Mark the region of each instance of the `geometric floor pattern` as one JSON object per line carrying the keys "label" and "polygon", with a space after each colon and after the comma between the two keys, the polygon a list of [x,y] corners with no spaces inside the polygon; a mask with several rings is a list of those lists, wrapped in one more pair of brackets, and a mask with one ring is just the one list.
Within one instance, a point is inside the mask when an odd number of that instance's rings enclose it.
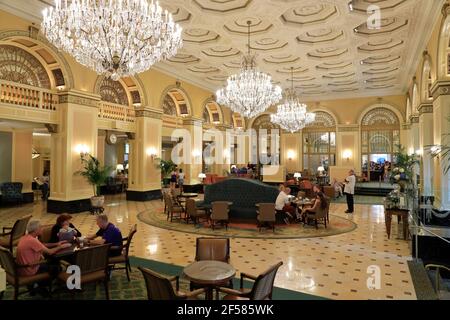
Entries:
{"label": "geometric floor pattern", "polygon": [[[364,205],[356,204],[354,214],[350,216],[344,213],[347,205],[333,202],[330,207],[330,214],[351,220],[359,226],[355,230],[335,236],[298,239],[251,239],[237,238],[231,239],[231,262],[238,274],[242,272],[257,274],[279,261],[285,262],[278,271],[274,286],[313,295],[333,299],[417,299],[407,263],[411,258],[409,242],[398,238],[402,233],[402,224],[392,223],[391,239],[387,239],[384,218],[383,205]],[[142,223],[137,217],[138,213],[148,210],[162,211],[163,202],[159,200],[144,202],[126,201],[124,193],[106,197],[105,211],[112,222],[126,234],[132,225],[137,224],[137,232],[129,253],[134,256],[180,266],[186,266],[194,260],[196,234],[163,229]],[[41,219],[44,224],[54,223],[56,215],[47,213],[45,204],[39,200],[32,204],[9,208],[0,208],[0,227],[11,226],[17,218],[31,213],[35,219]],[[73,224],[84,234],[94,234],[97,230],[94,216],[86,212],[74,215]],[[370,276],[368,269],[375,267],[380,269],[380,287],[374,290],[368,289],[367,282]]]}

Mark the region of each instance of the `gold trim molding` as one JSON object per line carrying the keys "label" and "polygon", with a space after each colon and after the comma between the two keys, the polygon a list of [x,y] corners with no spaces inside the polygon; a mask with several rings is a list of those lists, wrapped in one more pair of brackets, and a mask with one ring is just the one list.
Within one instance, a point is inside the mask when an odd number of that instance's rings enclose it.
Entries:
{"label": "gold trim molding", "polygon": [[100,96],[89,93],[76,90],[69,90],[71,91],[66,91],[59,93],[58,92],[59,99],[59,103],[61,104],[68,103],[81,105],[98,108],[98,104],[100,100]]}
{"label": "gold trim molding", "polygon": [[450,95],[450,81],[436,81],[432,87],[431,88],[431,92],[434,100],[435,100],[440,96]]}
{"label": "gold trim molding", "polygon": [[360,128],[361,127],[357,124],[353,124],[349,125],[338,125],[337,128],[337,132],[358,132]]}
{"label": "gold trim molding", "polygon": [[135,117],[137,118],[142,117],[156,119],[162,120],[163,111],[160,109],[153,108],[149,107],[137,107],[135,111]]}
{"label": "gold trim molding", "polygon": [[433,113],[433,105],[431,104],[421,104],[420,106],[419,104],[418,110],[420,115],[429,113]]}

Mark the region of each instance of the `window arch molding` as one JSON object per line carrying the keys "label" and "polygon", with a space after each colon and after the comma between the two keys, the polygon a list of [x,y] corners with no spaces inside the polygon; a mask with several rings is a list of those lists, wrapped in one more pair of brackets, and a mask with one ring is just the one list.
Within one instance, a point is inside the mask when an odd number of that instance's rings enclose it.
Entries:
{"label": "window arch molding", "polygon": [[449,61],[450,53],[450,4],[445,4],[442,9],[443,17],[439,35],[438,51],[437,72],[437,79],[441,80],[442,79],[450,79],[450,59]]}
{"label": "window arch molding", "polygon": [[204,123],[213,124],[225,124],[225,121],[222,107],[212,98],[208,98],[203,102],[202,107],[203,105],[202,112],[202,118],[204,119]]}
{"label": "window arch molding", "polygon": [[433,69],[431,57],[427,52],[425,52],[422,66],[422,70],[420,88],[420,99],[421,103],[426,103],[432,101],[433,99],[431,92],[431,88],[434,82]]}
{"label": "window arch molding", "polygon": [[[166,87],[163,91],[160,97],[160,102],[159,104],[161,109],[164,110],[164,106],[167,101],[168,97],[172,100],[176,108],[176,114],[166,114],[172,116],[193,116],[192,107],[192,102],[190,97],[184,88],[183,89],[181,85],[178,81],[177,84]],[[185,108],[185,111],[180,109]]]}
{"label": "window arch molding", "polygon": [[110,78],[103,76],[99,76],[96,81],[94,91],[97,94],[101,97],[102,101],[123,105],[130,106],[132,101],[131,95],[129,91],[126,84],[124,83],[122,79],[115,81]]}

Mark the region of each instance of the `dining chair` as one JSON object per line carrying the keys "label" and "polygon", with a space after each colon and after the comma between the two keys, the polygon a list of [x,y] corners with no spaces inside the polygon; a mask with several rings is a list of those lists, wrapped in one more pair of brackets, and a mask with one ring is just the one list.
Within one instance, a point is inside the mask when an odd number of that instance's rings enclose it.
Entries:
{"label": "dining chair", "polygon": [[[9,249],[12,254],[14,248],[18,243],[21,237],[25,235],[27,226],[32,216],[33,215],[28,215],[19,219],[14,223],[13,227],[3,227],[3,233],[0,234],[0,246]],[[9,233],[5,231],[10,230]]]}
{"label": "dining chair", "polygon": [[42,231],[40,237],[39,235],[39,240],[43,243],[50,243],[51,237],[51,235],[52,229],[54,225],[52,224],[47,224],[49,225],[44,225],[41,227]]}
{"label": "dining chair", "polygon": [[272,229],[274,233],[275,231],[276,215],[275,204],[273,203],[260,203],[258,212],[257,216],[259,231],[261,231],[262,227],[266,224],[268,224]]}
{"label": "dining chair", "polygon": [[[206,292],[204,288],[195,290],[187,293],[181,292],[179,290],[179,276],[167,277],[163,275],[157,273],[149,269],[141,267],[137,268],[142,272],[146,285],[148,300],[193,300],[197,299],[198,295]],[[175,290],[172,283],[172,282],[176,281],[175,282]]]}
{"label": "dining chair", "polygon": [[170,216],[170,222],[172,222],[174,217],[180,219],[182,219],[182,215],[185,211],[183,207],[174,201],[173,197],[169,194],[167,195],[168,213],[168,219]]}
{"label": "dining chair", "polygon": [[[62,265],[67,269],[70,265],[75,265],[79,267],[81,272],[81,276],[80,281],[81,285],[97,282],[103,282],[106,299],[109,300],[109,288],[108,284],[109,280],[108,264],[109,266],[108,256],[111,245],[109,243],[104,245],[86,247],[75,252],[73,263],[70,264],[64,261],[61,261]],[[69,277],[72,276],[72,273],[67,273],[65,269],[58,274],[57,279],[67,287],[66,284]],[[75,296],[75,289],[70,290],[73,299]]]}
{"label": "dining chair", "polygon": [[228,202],[224,201],[216,201],[211,203],[212,207],[211,215],[210,217],[212,230],[213,229],[214,231],[216,223],[220,223],[222,226],[225,225],[227,231],[228,227],[229,215],[228,217],[229,210],[229,206]]}
{"label": "dining chair", "polygon": [[319,222],[323,222],[323,223],[326,229],[327,227],[327,208],[328,206],[329,209],[329,202],[327,202],[327,206],[327,207],[322,208],[320,205],[315,212],[306,211],[306,219],[305,223],[307,223],[309,219],[310,219],[314,220],[315,226],[317,230]]}
{"label": "dining chair", "polygon": [[[241,273],[240,282],[240,289],[238,290],[227,288],[222,287],[217,290],[226,294],[226,296],[222,299],[227,300],[271,300],[273,291],[274,283],[275,278],[278,270],[283,263],[281,261],[267,269],[266,271],[257,276],[253,276],[245,273]],[[244,289],[244,279],[246,278],[253,280],[253,285],[251,289]]]}
{"label": "dining chair", "polygon": [[186,221],[188,224],[190,218],[195,222],[193,223],[197,224],[200,222],[200,218],[207,218],[207,214],[205,210],[206,209],[200,209],[196,207],[196,204],[194,199],[188,199],[187,198],[185,207],[186,211]]}
{"label": "dining chair", "polygon": [[[130,229],[128,236],[122,239],[123,242],[125,242],[121,253],[119,256],[109,257],[109,261],[108,261],[110,268],[110,272],[114,270],[121,270],[125,269],[128,281],[130,282],[130,277],[129,273],[132,271],[129,259],[129,249],[133,238],[137,231],[137,224],[133,224],[135,225]],[[117,264],[124,264],[124,267],[116,267]],[[111,249],[115,249],[115,247],[111,247]],[[116,248],[119,249],[121,248]]]}
{"label": "dining chair", "polygon": [[33,266],[41,264],[47,263],[47,261],[43,260],[35,264],[19,265],[15,260],[11,252],[7,248],[0,247],[0,264],[5,271],[6,275],[6,283],[14,287],[14,300],[18,299],[19,295],[29,292],[29,290],[24,291],[20,293],[20,287],[29,286],[35,283],[44,281],[48,281],[51,286],[51,275],[47,272],[43,273],[39,273],[32,276],[25,276],[19,275],[19,269],[21,268]]}

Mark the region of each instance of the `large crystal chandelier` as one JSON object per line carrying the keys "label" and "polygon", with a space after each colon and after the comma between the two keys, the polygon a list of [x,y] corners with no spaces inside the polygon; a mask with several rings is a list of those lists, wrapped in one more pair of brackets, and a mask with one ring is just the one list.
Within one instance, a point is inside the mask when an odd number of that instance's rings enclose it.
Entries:
{"label": "large crystal chandelier", "polygon": [[293,68],[291,68],[291,89],[286,90],[284,103],[278,106],[276,114],[271,114],[271,122],[279,125],[283,129],[288,131],[292,133],[300,130],[315,120],[315,113],[307,112],[307,106],[299,101],[299,99],[295,91],[293,83]]}
{"label": "large crystal chandelier", "polygon": [[273,86],[271,82],[271,76],[267,74],[258,71],[256,67],[256,56],[250,54],[250,31],[251,21],[248,21],[248,51],[242,60],[240,73],[230,76],[227,80],[227,86],[217,91],[216,96],[218,104],[227,105],[233,111],[239,113],[245,117],[251,118],[265,111],[267,108],[281,100],[282,96],[282,89],[278,86]]}
{"label": "large crystal chandelier", "polygon": [[58,48],[65,51],[71,55],[81,64],[94,70],[99,74],[109,76],[114,80],[148,70],[155,63],[175,55],[177,51],[182,45],[182,28],[174,22],[170,13],[162,10],[158,3],[142,0],[55,0],[55,8],[51,7],[43,11],[42,31],[49,41]]}

